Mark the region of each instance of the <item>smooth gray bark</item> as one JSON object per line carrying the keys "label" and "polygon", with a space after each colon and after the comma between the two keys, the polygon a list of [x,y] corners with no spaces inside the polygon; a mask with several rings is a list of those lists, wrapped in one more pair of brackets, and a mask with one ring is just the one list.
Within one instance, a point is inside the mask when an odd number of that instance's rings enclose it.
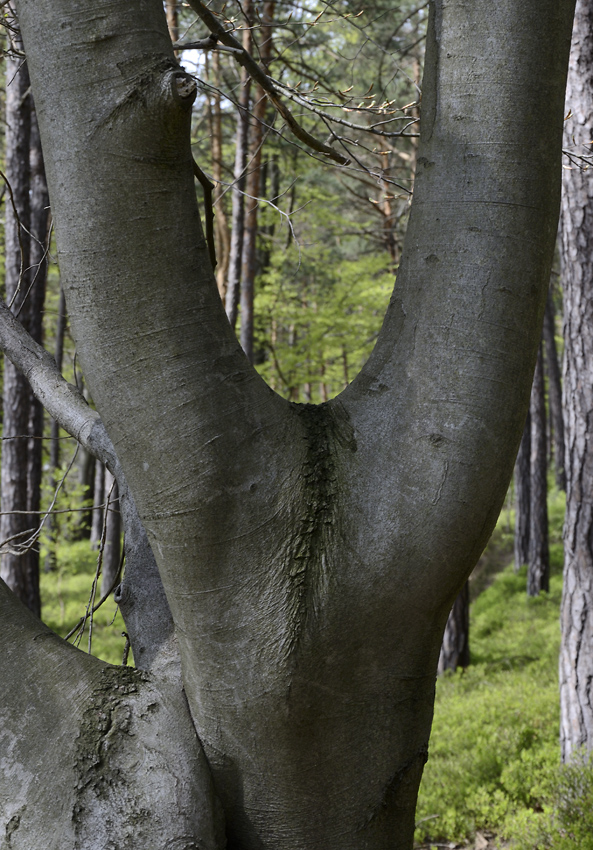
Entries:
{"label": "smooth gray bark", "polygon": [[[0,655],[0,759],[0,845],[7,850],[88,850],[104,848],[155,850],[196,847],[212,850],[222,847],[222,826],[205,759],[193,728],[186,701],[179,684],[140,671],[109,666],[68,645],[28,612],[0,579],[0,622],[10,637]],[[11,687],[15,669],[20,671],[18,687]]]}
{"label": "smooth gray bark", "polygon": [[[61,267],[71,323],[86,380],[117,454],[154,552],[177,634],[187,701],[225,811],[228,849],[395,850],[412,846],[417,790],[427,753],[439,649],[450,606],[488,539],[506,492],[526,412],[556,234],[564,80],[572,6],[552,0],[435,4],[430,18],[423,105],[423,132],[413,208],[396,287],[376,349],[362,372],[338,399],[319,407],[289,404],[266,387],[243,355],[220,302],[197,212],[190,147],[190,110],[196,86],[175,64],[162,5],[158,0],[97,1],[86,11],[74,0],[21,0],[19,7],[43,139]],[[71,411],[74,395],[59,385],[71,425],[88,441],[96,436],[97,414]],[[201,839],[188,831],[186,845]]]}
{"label": "smooth gray bark", "polygon": [[[593,748],[593,704],[591,690],[593,675],[593,492],[591,421],[593,406],[593,216],[593,176],[591,169],[582,170],[577,159],[570,170],[563,169],[562,235],[562,280],[564,296],[564,398],[566,441],[567,502],[564,535],[564,580],[561,622],[562,635],[559,670],[560,686],[562,759],[567,762],[582,746],[589,751]],[[566,123],[566,146],[578,156],[589,152],[593,129],[593,3],[588,0],[579,0],[575,17],[566,102],[573,115]]]}

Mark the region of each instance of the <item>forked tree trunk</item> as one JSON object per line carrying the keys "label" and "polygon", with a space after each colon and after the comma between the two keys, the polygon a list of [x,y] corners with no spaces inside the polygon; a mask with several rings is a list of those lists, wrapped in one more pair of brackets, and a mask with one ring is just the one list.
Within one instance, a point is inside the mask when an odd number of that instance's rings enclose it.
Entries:
{"label": "forked tree trunk", "polygon": [[[204,755],[224,810],[228,850],[410,850],[417,790],[427,753],[439,651],[449,610],[490,535],[506,493],[524,421],[541,326],[557,225],[564,75],[572,6],[559,0],[458,4],[435,2],[430,13],[418,171],[406,242],[393,297],[375,350],[362,372],[337,399],[320,406],[290,404],[274,394],[246,361],[222,308],[197,213],[190,146],[190,114],[195,85],[175,64],[161,0],[95,1],[87,17],[77,0],[20,0],[19,7],[39,114],[68,310],[85,378],[112,443],[106,437],[95,413],[72,392],[41,386],[47,365],[42,356],[31,377],[53,412],[62,405],[62,422],[106,459],[122,488],[122,511],[132,493],[158,562],[127,560],[126,574],[117,595],[139,664],[151,667],[151,674],[112,673],[31,628],[25,614],[5,604],[0,623],[17,642],[0,655],[2,681],[19,682],[0,704],[0,725],[11,742],[15,771],[0,773],[0,807],[24,847],[47,846],[47,836],[60,835],[59,847],[136,843],[146,850],[196,845],[211,850],[222,846]],[[28,805],[28,777],[34,774],[61,791],[62,809]],[[184,685],[165,670],[175,667],[175,629]],[[60,741],[62,763],[38,741]],[[11,354],[28,369],[30,352],[24,344]],[[1,309],[2,324],[20,337]],[[22,744],[23,722],[32,744]]]}
{"label": "forked tree trunk", "polygon": [[[593,705],[590,685],[593,680],[593,553],[591,542],[593,523],[593,436],[591,431],[593,412],[593,235],[593,171],[580,168],[581,163],[578,159],[570,163],[572,168],[563,170],[562,233],[562,280],[564,295],[564,398],[566,441],[567,504],[564,535],[564,585],[561,615],[560,689],[562,758],[565,762],[583,746],[589,752],[593,747]],[[577,155],[589,154],[593,130],[593,1],[578,0],[575,19],[568,82],[566,104],[572,115],[566,122],[566,146]]]}
{"label": "forked tree trunk", "polygon": [[531,433],[529,550],[527,582],[527,592],[529,596],[537,596],[540,592],[549,590],[549,573],[550,569],[548,535],[546,415],[542,346],[540,345],[532,387],[530,409]]}
{"label": "forked tree trunk", "polygon": [[515,570],[519,570],[524,565],[528,563],[529,555],[531,484],[531,418],[528,412],[515,465],[514,479],[515,489],[515,521],[514,544],[514,558]]}

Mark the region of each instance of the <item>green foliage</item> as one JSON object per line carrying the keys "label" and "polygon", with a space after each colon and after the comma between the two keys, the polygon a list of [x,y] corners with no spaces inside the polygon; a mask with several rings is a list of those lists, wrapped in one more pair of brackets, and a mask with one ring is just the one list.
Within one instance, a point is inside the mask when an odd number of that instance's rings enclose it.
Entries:
{"label": "green foliage", "polygon": [[393,276],[389,269],[389,257],[382,255],[347,261],[341,260],[331,245],[317,244],[309,247],[300,260],[296,249],[292,247],[282,255],[275,254],[257,295],[255,308],[257,333],[256,342],[262,355],[258,370],[272,387],[293,400],[322,401],[340,392],[355,376],[368,357],[378,334],[393,286]]}
{"label": "green foliage", "polygon": [[[417,814],[417,841],[462,841],[480,829],[488,829],[510,841],[519,850],[593,848],[593,843],[577,843],[592,832],[593,773],[582,765],[559,771],[559,706],[557,669],[560,634],[558,616],[561,593],[563,495],[554,493],[550,502],[552,574],[549,593],[532,599],[526,596],[526,567],[515,573],[510,564],[472,604],[470,629],[471,667],[439,679],[429,758],[422,781]],[[505,530],[499,527],[493,538],[495,547]]]}
{"label": "green foliage", "polygon": [[[57,549],[57,569],[41,575],[42,616],[44,622],[57,633],[63,637],[73,628],[84,615],[89,601],[94,577],[96,572],[98,552],[92,550],[88,540],[60,544]],[[104,605],[95,612],[93,619],[92,644],[92,654],[112,664],[121,664],[125,645],[125,638],[121,635],[125,627],[121,615],[111,597]],[[89,627],[88,622],[79,643],[81,649],[87,652]]]}

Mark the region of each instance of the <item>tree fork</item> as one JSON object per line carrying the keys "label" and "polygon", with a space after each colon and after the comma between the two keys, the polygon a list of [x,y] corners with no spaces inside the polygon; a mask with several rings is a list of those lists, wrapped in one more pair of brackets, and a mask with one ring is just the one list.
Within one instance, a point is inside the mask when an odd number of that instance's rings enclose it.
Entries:
{"label": "tree fork", "polygon": [[[556,234],[564,83],[573,4],[556,0],[434,3],[430,15],[423,103],[423,128],[412,212],[396,287],[374,354],[354,382],[316,416],[301,413],[266,387],[243,355],[222,308],[197,212],[190,147],[191,87],[175,62],[162,4],[158,0],[96,1],[85,15],[78,0],[20,0],[19,11],[40,123],[68,311],[86,380],[117,454],[154,552],[177,635],[188,705],[225,810],[229,847],[250,850],[323,847],[327,850],[407,850],[412,846],[415,802],[429,736],[439,647],[450,606],[488,539],[506,492],[527,408]],[[325,470],[322,486],[307,473],[318,465]]]}

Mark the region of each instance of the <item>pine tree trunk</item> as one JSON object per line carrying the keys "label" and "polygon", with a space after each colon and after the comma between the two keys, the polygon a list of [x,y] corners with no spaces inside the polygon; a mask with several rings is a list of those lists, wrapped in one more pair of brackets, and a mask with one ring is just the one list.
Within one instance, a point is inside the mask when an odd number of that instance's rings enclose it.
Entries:
{"label": "pine tree trunk", "polygon": [[95,460],[95,466],[93,504],[91,532],[90,540],[92,548],[98,548],[103,532],[104,517],[103,508],[105,489],[105,467],[99,460]]}
{"label": "pine tree trunk", "polygon": [[[265,92],[258,86],[256,91],[250,137],[250,160],[246,184],[246,204],[242,259],[240,298],[241,312],[240,339],[241,345],[250,362],[253,362],[254,306],[254,295],[257,261],[258,200],[260,189],[263,134],[267,102]],[[267,68],[271,59],[272,39],[271,23],[273,23],[275,0],[268,0],[264,3],[261,26],[262,38],[259,51],[262,64]]]}
{"label": "pine tree trunk", "polygon": [[[55,342],[54,357],[58,369],[61,373],[62,367],[64,342],[66,323],[66,309],[64,291],[60,286]],[[54,494],[57,484],[57,474],[60,464],[60,428],[57,420],[51,419],[50,457],[49,461],[50,469],[50,492]],[[53,512],[47,519],[48,535],[48,551],[45,566],[47,572],[55,567],[58,523]]]}
{"label": "pine tree trunk", "polygon": [[178,15],[177,0],[165,0],[165,4],[168,28],[171,39],[173,43],[177,42],[179,38]]}
{"label": "pine tree trunk", "polygon": [[544,318],[545,364],[548,381],[548,395],[551,430],[553,435],[555,478],[558,489],[566,490],[564,421],[563,420],[561,376],[555,337],[555,321],[554,306],[551,292],[549,291]]}
{"label": "pine tree trunk", "polygon": [[527,594],[536,597],[540,592],[549,590],[549,560],[547,494],[547,461],[545,391],[543,369],[543,352],[540,344],[532,390],[530,407],[531,429],[531,474],[529,550],[527,586]]}
{"label": "pine tree trunk", "polygon": [[121,552],[121,520],[118,485],[112,474],[107,470],[105,474],[105,500],[109,499],[109,503],[106,507],[107,513],[105,536],[105,544],[103,554],[101,593],[103,597],[113,588],[120,570]]}
{"label": "pine tree trunk", "polygon": [[220,55],[215,51],[212,55],[211,63],[214,89],[211,97],[208,97],[208,106],[211,142],[212,168],[212,178],[214,183],[213,202],[215,210],[214,230],[217,265],[215,272],[217,284],[223,303],[225,302],[230,250],[230,233],[223,202],[224,190],[222,182],[223,149],[222,126],[222,117],[220,87]]}
{"label": "pine tree trunk", "polygon": [[[239,303],[245,217],[245,193],[249,130],[249,113],[251,80],[244,68],[241,72],[241,84],[238,105],[234,171],[232,195],[231,234],[228,279],[225,297],[225,309],[232,328],[236,325]],[[242,45],[244,50],[249,53],[252,48],[252,39],[250,26],[251,0],[246,0],[243,9],[247,25],[243,32]]]}
{"label": "pine tree trunk", "polygon": [[470,662],[469,637],[469,579],[464,585],[457,597],[450,613],[445,630],[439,658],[438,676],[448,670],[455,671],[459,667],[466,668]]}
{"label": "pine tree trunk", "polygon": [[[1,501],[0,536],[3,546],[0,562],[0,574],[9,586],[34,613],[40,613],[38,583],[31,582],[27,560],[22,547],[33,528],[30,522],[27,486],[28,454],[28,439],[30,416],[30,389],[26,380],[10,361],[5,360],[3,394],[3,437],[1,471]],[[6,205],[5,248],[5,284],[7,301],[16,315],[22,320],[27,318],[28,306],[25,301],[30,283],[30,257],[28,232],[30,228],[29,167],[31,124],[31,102],[28,70],[21,58],[8,55],[6,71],[6,173],[11,195]],[[15,47],[22,50],[20,36],[13,35]]]}
{"label": "pine tree trunk", "polygon": [[[566,439],[567,503],[564,536],[564,584],[561,614],[560,689],[561,715],[561,744],[563,761],[568,761],[578,748],[593,749],[593,705],[591,697],[591,683],[593,679],[593,553],[591,542],[593,530],[593,441],[591,430],[593,411],[593,239],[593,171],[582,170],[577,159],[563,173],[563,194],[561,220],[562,250],[562,280],[564,295],[564,400]],[[573,116],[565,122],[565,145],[577,155],[589,153],[593,130],[593,1],[579,0],[576,11],[569,71],[565,115],[570,110]]]}
{"label": "pine tree trunk", "polygon": [[531,418],[528,412],[515,466],[514,474],[516,501],[514,544],[514,556],[515,570],[519,570],[521,566],[528,563],[529,555],[530,510],[531,494]]}
{"label": "pine tree trunk", "polygon": [[[35,110],[31,110],[30,165],[30,256],[32,285],[27,301],[28,330],[35,341],[41,344],[43,333],[43,315],[46,290],[49,211],[49,199],[38,127]],[[37,526],[40,519],[44,409],[29,389],[29,428],[27,481],[29,520],[29,527]],[[37,542],[25,555],[30,588],[38,589],[40,568],[39,547]]]}

